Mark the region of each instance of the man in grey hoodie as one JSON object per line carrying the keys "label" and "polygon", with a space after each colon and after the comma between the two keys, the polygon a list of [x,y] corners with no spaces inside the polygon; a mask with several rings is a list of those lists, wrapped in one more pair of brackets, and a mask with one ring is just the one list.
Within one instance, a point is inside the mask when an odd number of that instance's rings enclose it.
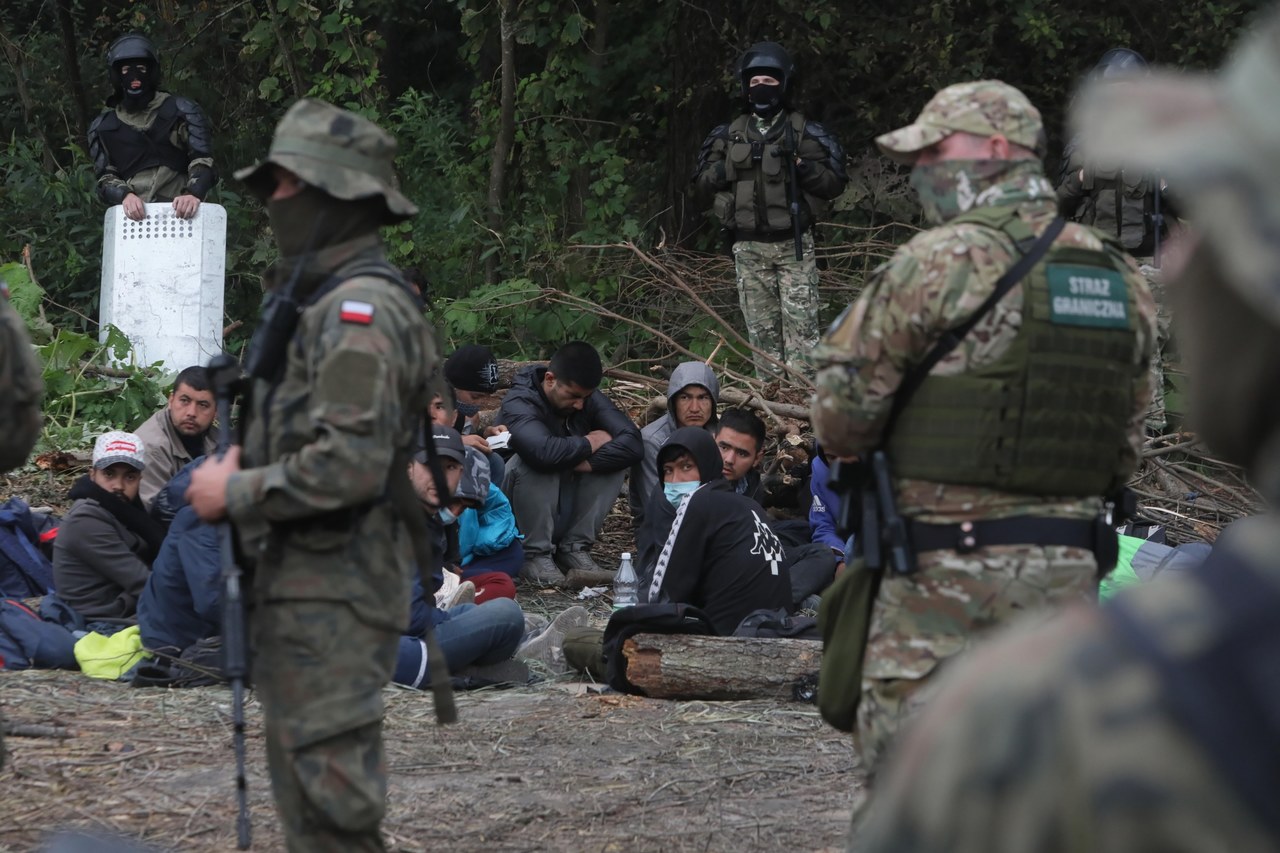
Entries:
{"label": "man in grey hoodie", "polygon": [[629,502],[635,526],[638,530],[644,520],[645,506],[658,484],[656,461],[659,450],[673,431],[682,427],[700,427],[713,430],[717,422],[717,408],[720,389],[718,380],[711,368],[702,361],[688,361],[678,365],[672,373],[667,390],[667,413],[646,426],[641,431],[644,448],[644,457],[632,467],[629,480]]}

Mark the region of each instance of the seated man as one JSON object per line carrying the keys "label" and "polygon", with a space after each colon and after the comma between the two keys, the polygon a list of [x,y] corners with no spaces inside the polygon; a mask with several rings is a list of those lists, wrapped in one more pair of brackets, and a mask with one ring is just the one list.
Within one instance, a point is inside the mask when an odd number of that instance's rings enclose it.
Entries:
{"label": "seated man", "polygon": [[674,430],[683,427],[701,427],[713,430],[717,422],[716,408],[719,394],[719,383],[714,373],[706,363],[699,361],[690,361],[679,364],[672,373],[668,384],[666,413],[644,427],[641,431],[645,456],[630,469],[629,502],[634,523],[637,529],[644,524],[644,502],[651,496],[658,482],[656,460],[659,449]]}
{"label": "seated man", "polygon": [[547,366],[532,366],[522,371],[505,397],[496,420],[509,427],[514,456],[509,460],[504,489],[512,504],[519,528],[525,536],[525,561],[520,575],[537,583],[576,587],[611,582],[613,572],[600,570],[589,553],[620,490],[627,469],[642,457],[642,441],[638,427],[597,389],[604,372],[598,352],[586,342],[571,342],[558,349]]}
{"label": "seated man", "polygon": [[[764,422],[750,410],[732,407],[722,413],[714,436],[722,458],[724,476],[730,483],[736,493],[760,502],[763,492],[759,466],[764,454],[764,445],[767,433]],[[794,604],[816,608],[817,600],[805,601],[811,596],[819,593],[831,584],[835,574],[836,560],[826,546],[812,544],[809,524],[802,520],[774,519],[768,516],[766,522],[786,547],[785,563],[789,572]]]}
{"label": "seated man", "polygon": [[221,635],[221,557],[217,527],[201,521],[186,501],[185,492],[190,484],[191,472],[198,461],[183,467],[159,495],[151,514],[169,527],[137,605],[137,617],[144,648],[153,651],[181,652],[203,639]]}
{"label": "seated man", "polygon": [[147,450],[147,463],[140,486],[140,498],[146,508],[150,509],[157,495],[182,468],[196,458],[213,452],[217,443],[210,430],[217,409],[205,367],[191,365],[178,374],[165,408],[156,413],[137,428],[136,433]]}
{"label": "seated man", "polygon": [[432,439],[445,482],[445,490],[438,490],[427,462],[427,450],[419,449],[410,465],[410,481],[427,514],[427,527],[432,539],[432,551],[436,564],[429,569],[433,588],[424,591],[420,573],[414,574],[409,635],[402,636],[393,682],[417,688],[426,688],[430,683],[425,633],[432,626],[451,673],[457,675],[468,667],[498,664],[511,659],[524,636],[525,622],[523,612],[512,598],[496,598],[481,604],[458,604],[445,612],[435,605],[435,592],[442,585],[446,537],[445,520],[441,518],[441,510],[448,504],[462,477],[465,451],[460,434],[449,427],[432,426]]}
{"label": "seated man", "polygon": [[752,412],[743,408],[730,408],[721,413],[714,434],[722,459],[723,476],[731,485],[735,493],[760,501],[762,490],[759,466],[763,458],[767,432],[764,422]]}
{"label": "seated man", "polygon": [[53,572],[56,591],[63,600],[87,620],[133,620],[139,599],[164,536],[163,526],[148,515],[137,495],[146,462],[144,445],[135,434],[117,431],[101,434],[95,442],[91,471],[75,482],[68,496],[76,500],[62,523],[54,545]]}
{"label": "seated man", "polygon": [[661,490],[656,489],[649,505],[652,511],[646,526],[650,533],[641,553],[640,592],[641,601],[687,603],[705,611],[719,635],[730,635],[745,616],[756,609],[792,609],[792,598],[783,545],[768,525],[768,516],[758,502],[735,493],[723,474],[723,464],[714,439],[702,428],[678,428],[659,452],[657,464],[662,476]]}

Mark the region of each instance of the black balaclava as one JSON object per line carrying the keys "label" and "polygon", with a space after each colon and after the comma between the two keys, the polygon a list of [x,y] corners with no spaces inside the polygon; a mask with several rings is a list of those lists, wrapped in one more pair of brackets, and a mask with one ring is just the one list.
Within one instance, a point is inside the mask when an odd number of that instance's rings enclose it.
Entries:
{"label": "black balaclava", "polygon": [[[122,93],[120,105],[128,111],[137,111],[146,107],[152,100],[156,91],[154,64],[144,58],[126,59],[115,66],[118,84]],[[132,87],[135,81],[140,84],[136,89]]]}
{"label": "black balaclava", "polygon": [[782,107],[784,95],[784,86],[782,82],[782,72],[775,69],[752,69],[752,76],[769,75],[780,81],[776,84],[757,84],[748,86],[748,100],[754,113],[762,118],[771,118],[779,112]]}

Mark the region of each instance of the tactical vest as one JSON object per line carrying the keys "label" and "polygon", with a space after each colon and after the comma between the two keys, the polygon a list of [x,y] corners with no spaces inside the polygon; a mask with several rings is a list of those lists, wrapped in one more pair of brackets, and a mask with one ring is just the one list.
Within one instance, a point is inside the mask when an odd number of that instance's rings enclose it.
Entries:
{"label": "tactical vest", "polygon": [[1109,171],[1086,171],[1083,186],[1090,202],[1082,221],[1108,235],[1116,238],[1126,251],[1138,254],[1153,252],[1151,181],[1142,175],[1134,176],[1119,170]]}
{"label": "tactical vest", "polygon": [[[996,362],[957,376],[928,376],[900,416],[888,446],[897,476],[936,482],[979,486],[1019,493],[1048,496],[1087,496],[1104,494],[1127,474],[1129,422],[1133,412],[1133,355],[1138,316],[1136,296],[1125,279],[1123,253],[1114,240],[1104,239],[1105,251],[1055,245],[1022,281],[1022,326],[1008,350]],[[953,221],[979,224],[1004,234],[1024,252],[1036,236],[1010,206],[975,209]]]}
{"label": "tactical vest", "polygon": [[128,180],[144,169],[163,165],[180,174],[186,173],[189,165],[188,155],[170,141],[170,137],[181,116],[175,97],[166,97],[150,126],[141,130],[122,121],[115,109],[104,115],[98,127],[99,137],[108,153],[111,165],[123,179]]}
{"label": "tactical vest", "polygon": [[[741,114],[728,126],[725,159],[726,177],[732,189],[717,196],[715,213],[722,222],[734,231],[737,239],[788,239],[794,234],[789,205],[790,166],[787,157],[795,156],[788,143],[791,135],[795,149],[799,147],[806,121],[802,114],[792,111],[784,121],[778,123],[764,139],[751,127],[753,119],[750,114]],[[813,211],[817,201],[801,191],[801,228],[807,230],[813,221]]]}

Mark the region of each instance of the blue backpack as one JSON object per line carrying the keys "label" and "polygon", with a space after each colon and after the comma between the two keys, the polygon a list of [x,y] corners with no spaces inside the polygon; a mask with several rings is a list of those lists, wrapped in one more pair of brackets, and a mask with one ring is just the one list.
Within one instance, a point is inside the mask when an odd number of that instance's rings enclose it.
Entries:
{"label": "blue backpack", "polygon": [[40,536],[36,520],[27,504],[19,498],[13,498],[0,505],[0,596],[15,598],[39,597],[53,591],[54,586],[51,562],[40,549]]}
{"label": "blue backpack", "polygon": [[5,599],[0,602],[0,668],[11,670],[33,668],[76,670],[80,668],[74,653],[75,639],[71,631],[60,625],[45,621],[36,613],[19,601]]}

